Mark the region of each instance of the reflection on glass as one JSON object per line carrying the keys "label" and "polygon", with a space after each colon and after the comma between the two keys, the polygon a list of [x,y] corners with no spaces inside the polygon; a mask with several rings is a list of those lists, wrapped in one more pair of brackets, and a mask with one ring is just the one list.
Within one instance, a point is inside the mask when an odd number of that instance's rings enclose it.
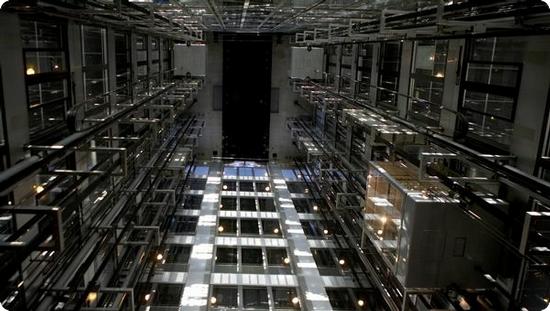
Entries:
{"label": "reflection on glass", "polygon": [[411,75],[411,94],[414,98],[409,101],[409,111],[408,115],[409,119],[416,121],[429,126],[439,126],[439,122],[443,97],[443,90],[448,48],[448,40],[429,40],[416,42],[415,54],[413,68]]}

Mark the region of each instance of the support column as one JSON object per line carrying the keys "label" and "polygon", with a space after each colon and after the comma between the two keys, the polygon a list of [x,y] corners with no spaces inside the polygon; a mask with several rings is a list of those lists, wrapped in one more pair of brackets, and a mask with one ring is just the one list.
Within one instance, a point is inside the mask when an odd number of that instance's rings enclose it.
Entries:
{"label": "support column", "polygon": [[204,311],[208,309],[208,298],[212,267],[214,259],[214,248],[216,233],[217,214],[220,197],[221,178],[223,170],[223,166],[221,162],[211,162],[210,167],[197,226],[194,244],[188,264],[188,274],[186,284],[180,302],[180,311]]}
{"label": "support column", "polygon": [[465,39],[454,39],[449,40],[447,61],[446,67],[442,103],[442,108],[440,116],[440,126],[443,130],[444,135],[452,137],[454,133],[456,118],[456,113],[458,109],[458,102],[460,90],[460,67],[463,61],[464,47],[465,43]]}
{"label": "support column", "polygon": [[[410,77],[412,58],[414,46],[414,41],[404,41],[402,44],[401,62],[400,71],[400,75],[398,89],[398,94],[409,94],[410,81]],[[406,118],[408,111],[408,98],[404,96],[397,95],[397,108],[399,112],[399,116],[402,118]]]}
{"label": "support column", "polygon": [[278,199],[276,203],[279,207],[281,224],[285,233],[289,248],[292,252],[291,257],[291,263],[294,267],[302,295],[300,302],[303,310],[316,310],[331,311],[332,307],[330,303],[325,289],[323,280],[317,267],[310,249],[310,245],[300,223],[298,214],[292,202],[290,193],[284,180],[281,168],[276,165],[270,165],[269,168],[275,195]]}

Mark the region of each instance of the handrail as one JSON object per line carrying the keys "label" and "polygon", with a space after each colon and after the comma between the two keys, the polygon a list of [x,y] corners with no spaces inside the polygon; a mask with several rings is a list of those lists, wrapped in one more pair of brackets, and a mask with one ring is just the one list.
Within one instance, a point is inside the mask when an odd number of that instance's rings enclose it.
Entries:
{"label": "handrail", "polygon": [[133,112],[146,103],[160,96],[175,87],[174,82],[153,94],[140,100],[137,103],[118,112],[113,115],[107,116],[103,122],[94,125],[81,132],[77,132],[59,141],[55,144],[51,146],[52,151],[42,156],[34,155],[20,162],[0,173],[0,194],[4,195],[9,191],[20,181],[29,176],[51,161],[64,155],[67,151],[83,142],[90,137],[104,130],[112,124],[117,121]]}
{"label": "handrail", "polygon": [[394,115],[390,114],[383,110],[368,104],[338,93],[314,82],[309,81],[312,85],[324,89],[330,94],[343,99],[356,106],[369,110],[410,129],[424,135],[432,142],[443,147],[467,156],[469,160],[484,168],[494,172],[500,176],[507,179],[528,190],[533,191],[542,196],[550,194],[550,183],[542,179],[526,173],[512,166],[500,164],[487,158],[486,155],[480,153],[468,147],[454,141],[436,132],[431,129],[414,124]]}

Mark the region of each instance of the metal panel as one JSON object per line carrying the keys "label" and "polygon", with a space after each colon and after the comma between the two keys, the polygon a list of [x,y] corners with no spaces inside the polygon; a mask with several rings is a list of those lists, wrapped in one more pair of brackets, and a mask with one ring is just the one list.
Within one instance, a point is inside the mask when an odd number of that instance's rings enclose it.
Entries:
{"label": "metal panel", "polygon": [[278,113],[279,111],[279,88],[272,88],[271,91],[271,101],[270,112],[273,113]]}
{"label": "metal panel", "polygon": [[213,111],[222,111],[223,103],[223,86],[221,85],[215,85],[213,86],[212,107]]}
{"label": "metal panel", "polygon": [[185,76],[189,73],[192,77],[202,77],[206,76],[206,68],[207,50],[206,45],[191,45],[189,46],[181,44],[176,44],[174,47],[174,61],[175,69],[174,74],[177,76]]}

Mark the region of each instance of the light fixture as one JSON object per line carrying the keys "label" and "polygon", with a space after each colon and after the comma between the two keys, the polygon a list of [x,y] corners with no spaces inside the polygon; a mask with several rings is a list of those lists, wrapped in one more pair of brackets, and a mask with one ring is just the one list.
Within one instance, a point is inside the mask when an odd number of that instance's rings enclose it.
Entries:
{"label": "light fixture", "polygon": [[384,224],[387,222],[387,217],[386,216],[382,216],[380,219],[381,223]]}
{"label": "light fixture", "polygon": [[280,229],[276,228],[272,231],[276,234],[280,233],[279,232],[279,230]]}
{"label": "light fixture", "polygon": [[92,302],[96,300],[97,298],[98,293],[94,291],[93,291],[89,293],[87,297],[87,301]]}
{"label": "light fixture", "polygon": [[145,301],[149,301],[151,297],[151,294],[149,293],[144,296]]}
{"label": "light fixture", "polygon": [[291,300],[294,305],[295,303],[295,305],[299,303],[299,298],[297,297],[293,297],[295,298],[291,298],[293,299]]}
{"label": "light fixture", "polygon": [[223,226],[219,226],[218,228],[218,232],[223,232],[224,231],[224,227]]}
{"label": "light fixture", "polygon": [[163,259],[163,254],[159,253],[160,254],[157,254],[156,258],[159,262],[160,261]]}
{"label": "light fixture", "polygon": [[34,75],[36,73],[34,68],[33,67],[29,67],[28,69],[27,67],[26,74],[27,75]]}
{"label": "light fixture", "polygon": [[346,262],[345,261],[344,259],[340,259],[338,262],[339,264],[343,266]]}
{"label": "light fixture", "polygon": [[211,297],[210,300],[211,305],[212,304],[216,304],[217,300],[217,298],[215,297]]}
{"label": "light fixture", "polygon": [[364,300],[360,299],[357,301],[358,306],[363,307],[365,303]]}
{"label": "light fixture", "polygon": [[317,205],[313,205],[313,209],[314,211],[318,211],[318,206]]}
{"label": "light fixture", "polygon": [[290,259],[287,257],[285,257],[283,261],[285,264],[289,264],[290,263]]}
{"label": "light fixture", "polygon": [[270,191],[270,187],[268,186],[266,186],[265,189],[266,192],[269,192]]}
{"label": "light fixture", "polygon": [[34,188],[36,194],[38,194],[44,191],[44,187],[43,186],[39,184],[40,185],[35,185]]}
{"label": "light fixture", "polygon": [[228,186],[224,184],[222,188],[224,189],[222,190],[227,190]]}
{"label": "light fixture", "polygon": [[329,232],[328,229],[324,229],[323,232],[325,235],[328,235]]}
{"label": "light fixture", "polygon": [[220,209],[223,208],[223,204],[221,204],[219,205]]}
{"label": "light fixture", "polygon": [[379,229],[381,230],[378,230],[377,233],[378,235],[382,235],[383,234],[383,230]]}
{"label": "light fixture", "polygon": [[435,74],[435,77],[442,78],[444,77],[444,74],[440,72],[439,72]]}

